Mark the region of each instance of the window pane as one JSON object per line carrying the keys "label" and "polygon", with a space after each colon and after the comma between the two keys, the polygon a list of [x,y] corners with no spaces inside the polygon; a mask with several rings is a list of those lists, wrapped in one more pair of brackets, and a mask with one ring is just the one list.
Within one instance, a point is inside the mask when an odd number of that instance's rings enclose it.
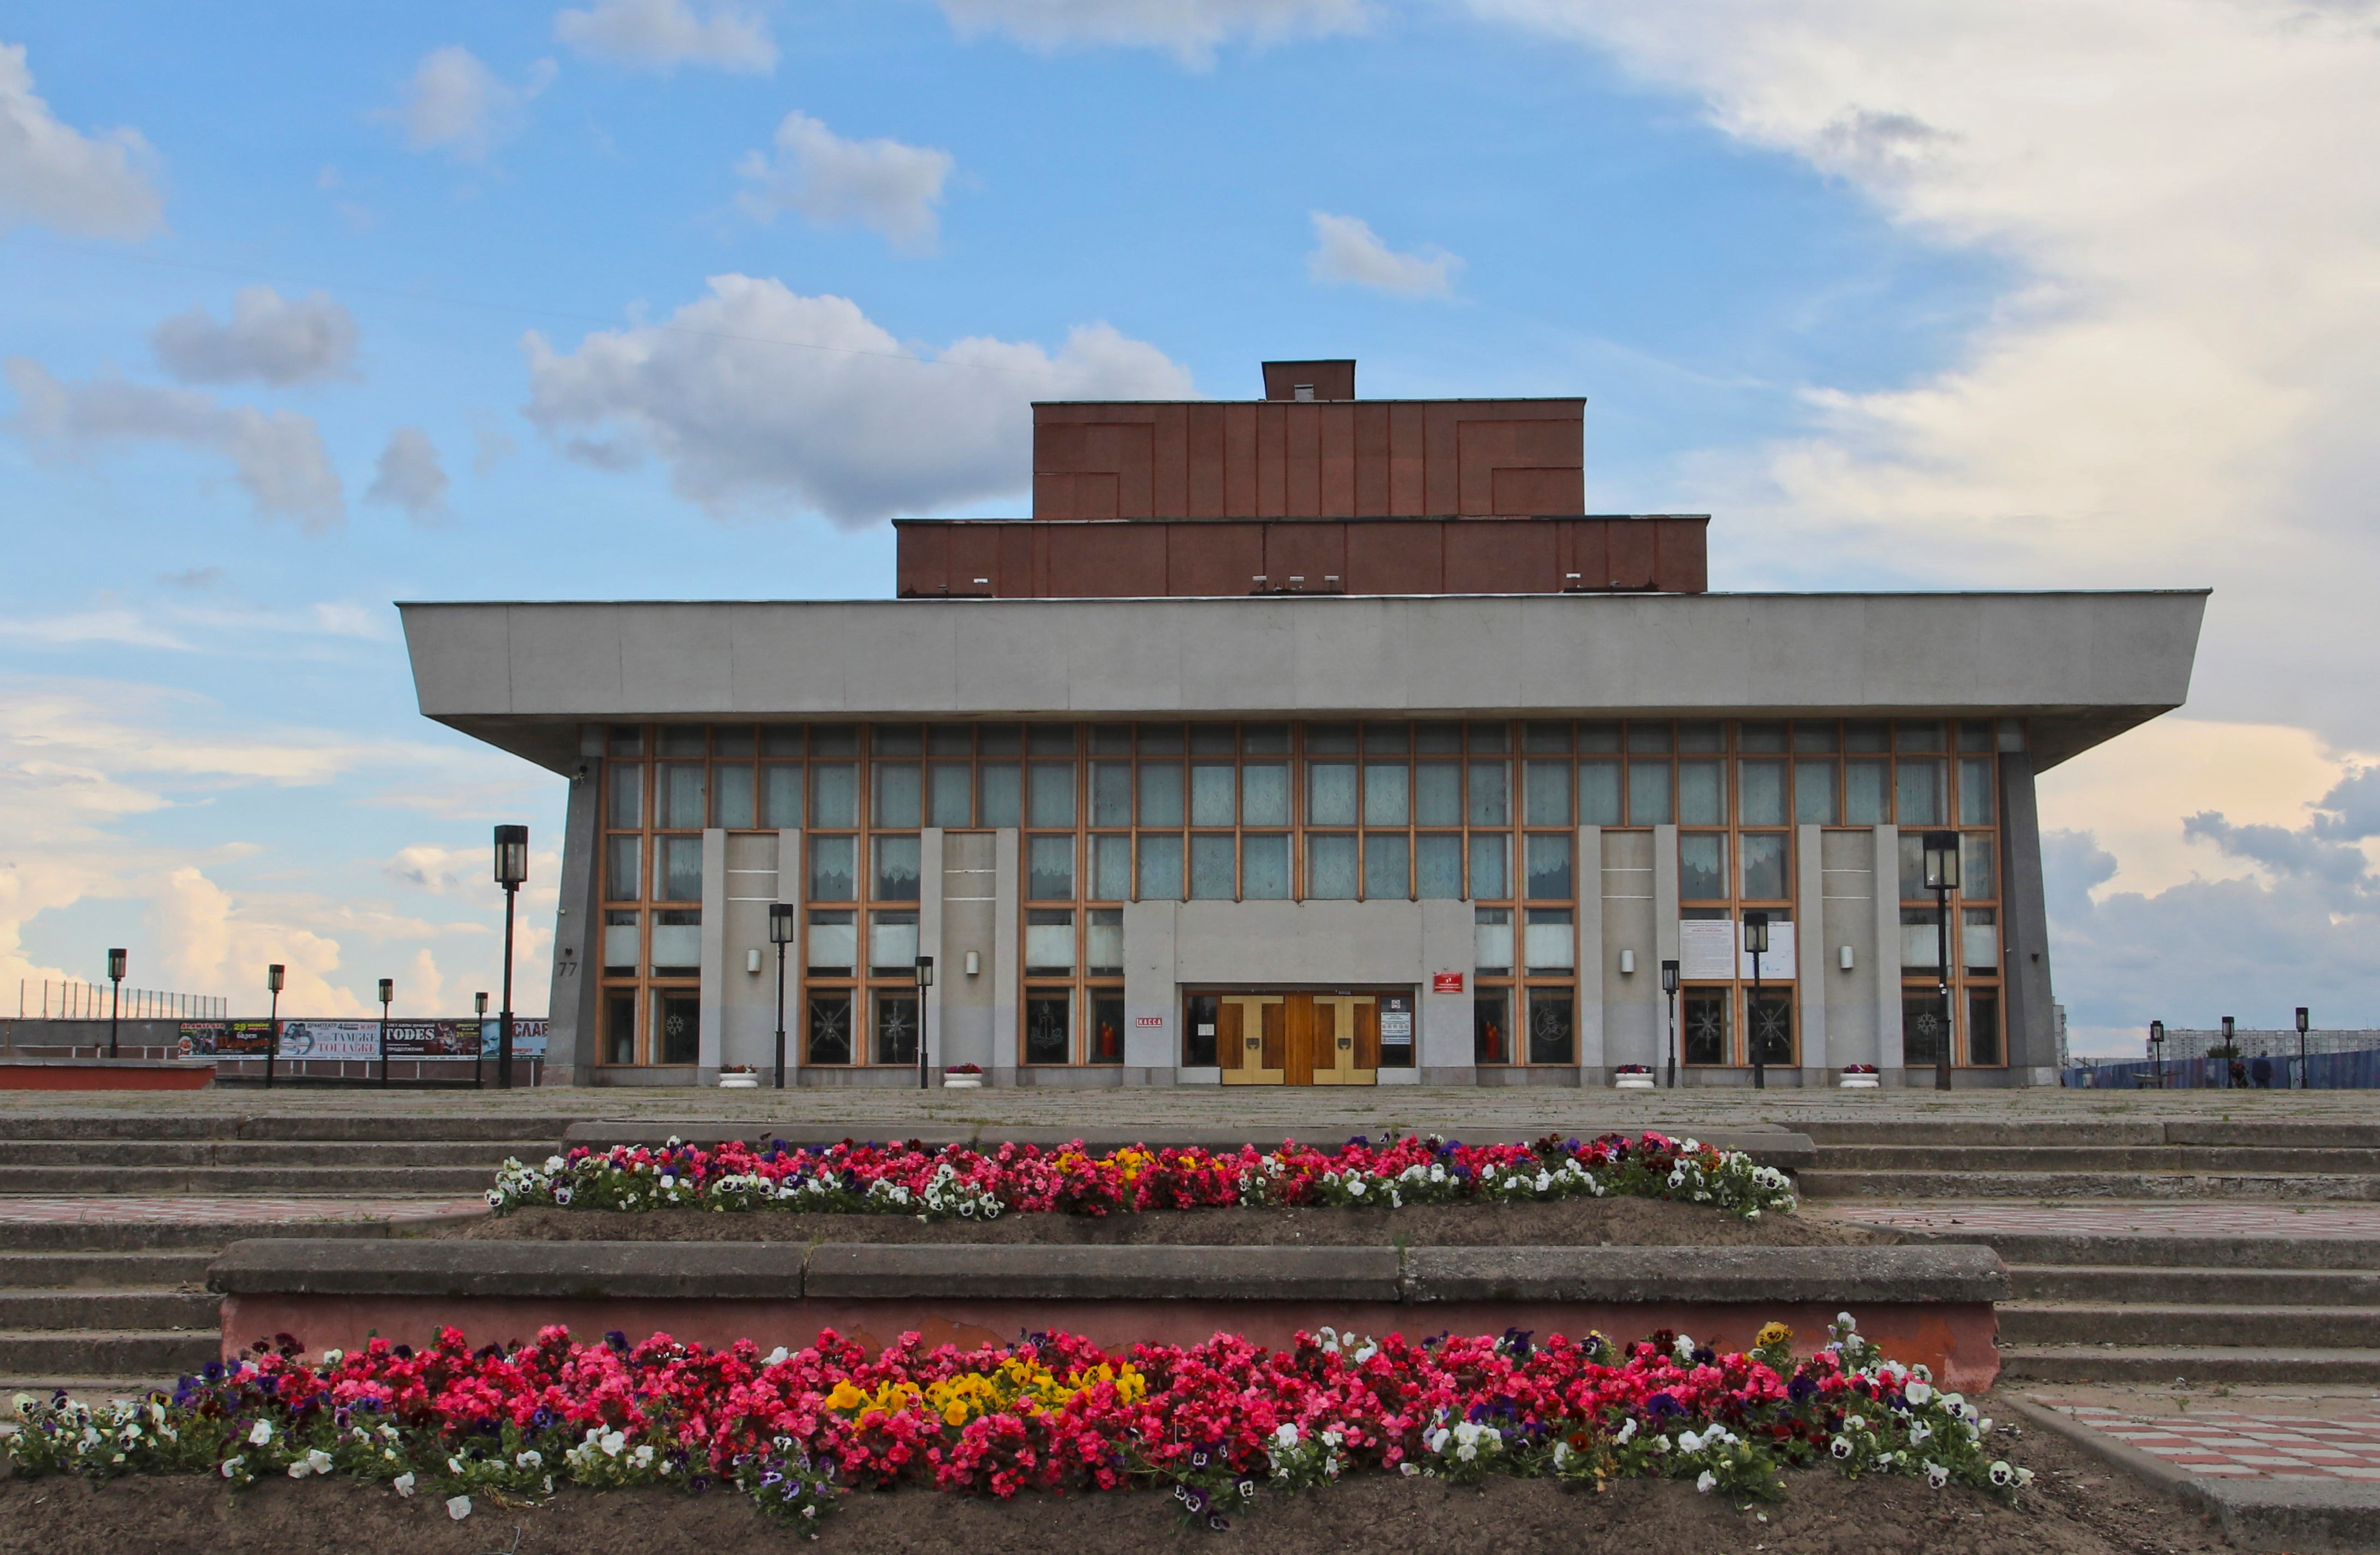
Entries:
{"label": "window pane", "polygon": [[630,1065],[636,1062],[636,1022],[638,999],[633,990],[606,991],[605,1002],[603,1063]]}
{"label": "window pane", "polygon": [[1501,753],[1509,748],[1509,725],[1500,722],[1475,722],[1466,725],[1468,747],[1473,752],[1490,753]]}
{"label": "window pane", "polygon": [[795,765],[774,764],[762,767],[761,825],[782,829],[799,828],[803,823],[803,797],[802,769]]}
{"label": "window pane", "polygon": [[605,975],[632,977],[638,974],[641,966],[641,914],[632,910],[605,911],[602,942],[602,965]]}
{"label": "window pane", "polygon": [[1630,754],[1666,754],[1672,748],[1670,724],[1662,722],[1633,722],[1626,725],[1626,747]]}
{"label": "window pane", "polygon": [[1341,723],[1316,723],[1308,726],[1305,736],[1305,749],[1310,754],[1354,754],[1357,748],[1357,731],[1354,725]]}
{"label": "window pane", "polygon": [[1144,834],[1139,838],[1138,900],[1181,900],[1183,893],[1184,856],[1182,836],[1175,834]]}
{"label": "window pane", "polygon": [[1925,899],[1929,896],[1925,885],[1923,838],[1921,833],[1905,830],[1900,832],[1898,840],[1899,862],[1899,896],[1904,900]]}
{"label": "window pane", "polygon": [[1944,819],[1942,763],[1931,760],[1903,760],[1898,763],[1897,820],[1902,827],[1940,825]]}
{"label": "window pane", "polygon": [[1244,869],[1243,898],[1249,900],[1286,900],[1291,894],[1289,837],[1281,834],[1247,835],[1244,839]]}
{"label": "window pane", "polygon": [[1783,832],[1744,833],[1741,839],[1743,899],[1757,901],[1786,900],[1791,893],[1787,885],[1788,840]]}
{"label": "window pane", "polygon": [[1902,994],[1904,1062],[1910,1067],[1937,1065],[1942,1050],[1943,1019],[1941,1000],[1936,991],[1909,990]]}
{"label": "window pane", "polygon": [[1987,907],[1961,909],[1961,963],[1972,976],[1996,976],[2001,970],[1996,910]]}
{"label": "window pane", "polygon": [[1542,1064],[1569,1064],[1574,1063],[1573,998],[1566,990],[1536,989],[1529,990],[1529,1063]]}
{"label": "window pane", "polygon": [[1193,755],[1232,755],[1238,751],[1238,738],[1235,727],[1229,723],[1200,723],[1192,725],[1190,731],[1190,750]]}
{"label": "window pane", "polygon": [[676,901],[698,901],[702,896],[703,848],[702,837],[698,835],[657,838],[662,877],[657,881],[656,899]]}
{"label": "window pane", "polygon": [[1402,722],[1366,723],[1363,730],[1363,749],[1369,754],[1402,754],[1407,749],[1408,735],[1407,727]]}
{"label": "window pane", "polygon": [[901,976],[914,978],[916,963],[919,951],[918,915],[913,911],[875,912],[870,917],[867,961],[872,976]]}
{"label": "window pane", "polygon": [[810,977],[849,977],[857,966],[857,940],[856,915],[849,911],[814,911],[809,914],[807,964]]}
{"label": "window pane", "polygon": [[890,828],[917,827],[921,822],[920,769],[913,763],[880,763],[873,769],[876,790],[872,826]]}
{"label": "window pane", "polygon": [[1228,827],[1235,824],[1237,771],[1231,764],[1200,763],[1191,769],[1191,825],[1204,827]]}
{"label": "window pane", "polygon": [[1936,908],[1903,907],[1900,911],[1901,932],[1901,966],[1906,971],[1936,972],[1940,964],[1943,926]]}
{"label": "window pane", "polygon": [[1415,838],[1416,895],[1424,900],[1452,900],[1463,897],[1462,836],[1449,833],[1424,834]]}
{"label": "window pane", "polygon": [[1025,1063],[1036,1064],[1062,1064],[1071,1061],[1071,994],[1064,990],[1036,990],[1029,993],[1026,1002]]}
{"label": "window pane", "polygon": [[693,978],[700,976],[701,944],[701,916],[698,909],[663,910],[655,913],[651,953],[652,975],[658,978]]}
{"label": "window pane", "polygon": [[1236,892],[1235,839],[1230,834],[1196,834],[1190,838],[1190,895],[1193,899],[1232,900]]}
{"label": "window pane", "polygon": [[1020,768],[1014,763],[985,763],[978,769],[978,825],[985,827],[1014,827],[1021,824],[1022,815]]}
{"label": "window pane", "polygon": [[1509,839],[1503,834],[1472,835],[1469,840],[1471,897],[1480,900],[1507,899],[1512,893],[1509,882]]}
{"label": "window pane", "polygon": [[1305,897],[1309,899],[1352,899],[1357,896],[1358,879],[1356,838],[1350,834],[1309,834],[1307,838],[1308,861]]}
{"label": "window pane", "polygon": [[1218,1027],[1220,1024],[1220,1001],[1215,995],[1192,995],[1185,1002],[1185,1027],[1183,1063],[1185,1067],[1212,1067],[1218,1065]]}
{"label": "window pane", "polygon": [[1027,747],[1029,754],[1038,756],[1050,755],[1073,756],[1077,748],[1076,726],[1071,723],[1036,723],[1027,729]]}
{"label": "window pane", "polygon": [[963,724],[938,724],[930,727],[928,733],[928,750],[932,755],[967,757],[974,752],[974,731],[970,726]]}
{"label": "window pane", "polygon": [[870,732],[871,752],[878,757],[914,756],[923,753],[923,732],[920,726],[913,724],[883,724],[874,726]]}
{"label": "window pane", "polygon": [[1027,898],[1038,900],[1071,900],[1075,897],[1075,838],[1071,834],[1055,835],[1035,835],[1028,840]]}
{"label": "window pane", "polygon": [[920,858],[920,839],[915,835],[904,836],[883,836],[874,839],[875,863],[873,898],[887,901],[916,901],[919,895]]}
{"label": "window pane", "polygon": [[1091,823],[1095,826],[1128,827],[1132,822],[1132,768],[1128,762],[1099,762],[1093,764],[1091,782]]}
{"label": "window pane", "polygon": [[1365,840],[1365,898],[1372,900],[1400,900],[1410,898],[1409,868],[1409,839],[1404,832],[1368,833]]}
{"label": "window pane", "polygon": [[1470,765],[1467,815],[1469,825],[1500,827],[1511,824],[1510,766],[1501,762],[1475,762]]}
{"label": "window pane", "polygon": [[1307,825],[1354,825],[1357,816],[1356,769],[1353,763],[1316,763],[1308,765]]}
{"label": "window pane", "polygon": [[1784,752],[1787,747],[1786,727],[1782,723],[1767,722],[1757,723],[1748,722],[1739,724],[1737,740],[1739,751],[1748,753]]}
{"label": "window pane", "polygon": [[1426,753],[1459,753],[1463,747],[1463,730],[1459,723],[1443,722],[1419,723],[1414,727],[1414,747],[1416,751]]}
{"label": "window pane", "polygon": [[1726,990],[1694,990],[1682,995],[1680,1015],[1680,1040],[1682,1060],[1688,1064],[1719,1065],[1729,1062],[1730,1044],[1730,998]]}
{"label": "window pane", "polygon": [[1682,761],[1678,764],[1678,805],[1680,825],[1718,826],[1727,824],[1723,763],[1709,761]]}
{"label": "window pane", "polygon": [[1524,763],[1524,808],[1527,825],[1568,825],[1571,821],[1571,766],[1570,762],[1531,761]]}
{"label": "window pane", "polygon": [[1242,769],[1243,824],[1253,826],[1285,826],[1290,824],[1290,798],[1289,768],[1285,765],[1252,765]]}
{"label": "window pane", "polygon": [[1184,726],[1178,723],[1165,724],[1142,724],[1137,727],[1138,749],[1143,756],[1156,755],[1177,756],[1184,751]]}
{"label": "window pane", "polygon": [[1844,821],[1853,825],[1883,824],[1888,819],[1887,763],[1873,761],[1852,760],[1844,763],[1843,775]]}
{"label": "window pane", "polygon": [[1502,1064],[1512,1063],[1512,1055],[1507,1011],[1511,990],[1477,990],[1474,1000],[1475,1020],[1475,1062],[1483,1064]]}
{"label": "window pane", "polygon": [[706,786],[707,771],[702,765],[694,763],[670,763],[659,768],[662,784],[656,826],[672,829],[699,830],[707,824]]}
{"label": "window pane", "polygon": [[640,725],[612,725],[608,733],[607,754],[616,757],[634,757],[643,754],[643,731]]}
{"label": "window pane", "polygon": [[1091,976],[1122,976],[1123,969],[1123,933],[1122,910],[1114,908],[1094,908],[1087,913],[1087,970]]}
{"label": "window pane", "polygon": [[1623,818],[1621,771],[1618,761],[1581,761],[1578,770],[1578,820],[1581,825],[1619,826]]}
{"label": "window pane", "polygon": [[1998,1065],[2002,1061],[1997,990],[1971,989],[1968,997],[1968,1021],[1967,1040],[1970,1063],[1978,1065]]}
{"label": "window pane", "polygon": [[1634,826],[1667,824],[1673,820],[1670,767],[1669,763],[1633,761],[1629,764],[1629,823]]}
{"label": "window pane", "polygon": [[607,838],[607,893],[609,899],[636,901],[643,899],[641,869],[641,837],[630,835]]}
{"label": "window pane", "polygon": [[1727,895],[1726,837],[1723,833],[1680,833],[1680,899],[1691,901],[1725,900]]}
{"label": "window pane", "polygon": [[702,724],[662,725],[659,731],[659,753],[667,756],[701,756],[707,753],[707,730]]}
{"label": "window pane", "polygon": [[1794,786],[1796,823],[1824,826],[1837,824],[1839,814],[1836,791],[1837,767],[1833,761],[1803,761],[1795,764]]}
{"label": "window pane", "polygon": [[1075,962],[1075,939],[1073,912],[1069,911],[1035,909],[1026,914],[1025,954],[1026,976],[1072,976]]}
{"label": "window pane", "polygon": [[1409,797],[1410,769],[1402,764],[1375,763],[1366,765],[1365,775],[1364,822],[1366,826],[1401,827],[1407,824],[1410,811]]}
{"label": "window pane", "polygon": [[1960,824],[1973,826],[1989,826],[1995,820],[1994,783],[1996,763],[1990,759],[1962,759],[1959,764],[1960,803]]}
{"label": "window pane", "polygon": [[1717,721],[1696,721],[1679,723],[1677,730],[1678,741],[1677,748],[1680,752],[1704,753],[1723,751],[1726,747],[1725,724]]}
{"label": "window pane", "polygon": [[[1479,975],[1508,976],[1514,964],[1513,929],[1511,910],[1506,908],[1479,908],[1475,911],[1475,969]],[[1492,996],[1488,990],[1477,990],[1475,996],[1482,1001]]]}
{"label": "window pane", "polygon": [[930,825],[945,828],[970,826],[972,820],[973,769],[966,763],[938,763],[931,770],[930,800]]}
{"label": "window pane", "polygon": [[811,825],[825,828],[846,828],[857,825],[856,767],[837,763],[812,766]]}
{"label": "window pane", "polygon": [[1036,763],[1030,768],[1031,781],[1029,824],[1036,827],[1072,827],[1075,822],[1075,769],[1072,763]]}
{"label": "window pane", "polygon": [[846,836],[812,836],[809,840],[809,900],[833,902],[856,900],[856,838]]}
{"label": "window pane", "polygon": [[1991,900],[1998,897],[1994,839],[1989,834],[1963,833],[1961,842],[1961,894],[1971,898]]}
{"label": "window pane", "polygon": [[1568,753],[1571,748],[1571,725],[1565,722],[1533,721],[1522,725],[1522,749],[1533,753]]}
{"label": "window pane", "polygon": [[608,823],[613,829],[635,830],[642,825],[642,799],[644,769],[641,765],[627,764],[611,766],[608,775],[609,808]]}
{"label": "window pane", "polygon": [[815,725],[808,728],[809,752],[814,756],[849,756],[857,754],[857,729],[850,725]]}
{"label": "window pane", "polygon": [[1138,770],[1139,823],[1143,826],[1180,826],[1184,817],[1184,774],[1181,766],[1170,764],[1142,765]]}
{"label": "window pane", "polygon": [[1567,975],[1575,969],[1576,936],[1571,910],[1532,908],[1527,911],[1524,949],[1525,967],[1530,974]]}
{"label": "window pane", "polygon": [[1572,862],[1573,837],[1567,833],[1531,833],[1527,835],[1527,895],[1534,899],[1563,899],[1572,896]]}
{"label": "window pane", "polygon": [[1093,870],[1091,897],[1100,900],[1123,901],[1132,899],[1131,839],[1127,834],[1099,835],[1093,839]]}
{"label": "window pane", "polygon": [[1786,797],[1786,770],[1783,762],[1745,760],[1738,764],[1740,824],[1750,826],[1780,826],[1790,823]]}
{"label": "window pane", "polygon": [[1902,751],[1932,752],[1943,749],[1943,727],[1938,721],[1912,721],[1903,720],[1896,724],[1896,748]]}
{"label": "window pane", "polygon": [[1463,820],[1461,767],[1454,762],[1423,762],[1415,771],[1415,811],[1417,823],[1424,826],[1460,826]]}
{"label": "window pane", "polygon": [[1269,755],[1286,755],[1291,749],[1290,732],[1287,724],[1244,724],[1242,734],[1244,751],[1248,754]]}
{"label": "window pane", "polygon": [[875,1014],[873,1058],[877,1063],[914,1066],[918,1059],[919,1014],[917,995],[879,992],[874,996]]}
{"label": "window pane", "polygon": [[806,730],[801,725],[763,725],[759,735],[761,755],[771,757],[799,757],[804,753]]}
{"label": "window pane", "polygon": [[846,1065],[852,1062],[851,1029],[851,995],[847,992],[814,994],[809,1001],[806,1063],[817,1065]]}
{"label": "window pane", "polygon": [[1013,756],[1021,754],[1023,747],[1023,731],[1016,725],[980,725],[978,730],[978,755],[982,756]]}
{"label": "window pane", "polygon": [[1097,1064],[1120,1064],[1123,1057],[1124,1002],[1119,990],[1098,990],[1090,996],[1090,1025],[1087,1041],[1086,1063]]}
{"label": "window pane", "polygon": [[690,990],[654,991],[657,1062],[665,1064],[690,1065],[698,1062],[699,1047],[699,995]]}
{"label": "window pane", "polygon": [[1879,721],[1851,721],[1843,725],[1843,749],[1856,753],[1884,752],[1890,748],[1888,724]]}

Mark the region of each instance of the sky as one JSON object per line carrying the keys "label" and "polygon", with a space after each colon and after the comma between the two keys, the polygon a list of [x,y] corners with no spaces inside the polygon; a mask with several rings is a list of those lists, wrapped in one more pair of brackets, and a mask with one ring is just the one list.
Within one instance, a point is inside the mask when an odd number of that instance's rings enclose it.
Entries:
{"label": "sky", "polygon": [[398,1014],[455,1014],[497,977],[503,902],[487,878],[490,823],[530,825],[521,1007],[542,1004],[563,784],[417,715],[393,600],[881,596],[891,591],[892,516],[1026,512],[1032,398],[1258,395],[1260,358],[1355,356],[1366,395],[1585,395],[1588,512],[1709,512],[1715,589],[2213,588],[2189,706],[2042,777],[2055,980],[2077,1051],[2135,1054],[2146,1021],[2378,1027],[2380,640],[2369,628],[2380,452],[2380,6],[2368,0],[601,0],[501,6],[30,0],[0,18],[0,985],[102,977],[107,945],[131,950],[130,983],[261,1004],[263,964],[288,965],[287,1012],[360,1014],[390,976]]}

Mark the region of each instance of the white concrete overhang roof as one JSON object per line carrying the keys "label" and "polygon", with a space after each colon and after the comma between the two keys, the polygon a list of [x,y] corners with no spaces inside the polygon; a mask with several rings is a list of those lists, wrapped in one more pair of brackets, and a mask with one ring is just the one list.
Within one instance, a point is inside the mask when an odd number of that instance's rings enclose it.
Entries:
{"label": "white concrete overhang roof", "polygon": [[1071,719],[1415,716],[1987,716],[2028,718],[2037,763],[2045,768],[2185,702],[2207,590],[2032,592],[1418,596],[800,601],[399,602],[422,713],[560,772],[576,765],[582,723],[651,720]]}

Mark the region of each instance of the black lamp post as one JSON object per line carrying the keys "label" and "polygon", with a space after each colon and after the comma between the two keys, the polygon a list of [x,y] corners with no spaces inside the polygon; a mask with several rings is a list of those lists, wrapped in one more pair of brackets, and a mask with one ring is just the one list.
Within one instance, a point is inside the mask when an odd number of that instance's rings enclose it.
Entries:
{"label": "black lamp post", "polygon": [[484,1048],[484,1027],[489,1002],[489,994],[485,991],[475,992],[475,1013],[478,1017],[473,1035],[474,1089],[482,1088],[481,1070]]}
{"label": "black lamp post", "polygon": [[2308,1007],[2300,1006],[2295,1008],[2295,1026],[2300,1043],[2299,1088],[2310,1088],[2310,1076],[2308,1070],[2307,1039],[2310,1023]]}
{"label": "black lamp post", "polygon": [[279,963],[268,966],[268,988],[272,996],[271,1015],[269,1022],[266,1080],[267,1088],[272,1088],[274,1082],[274,1067],[277,1055],[278,1035],[277,1005],[279,993],[283,990],[285,979],[285,966]]}
{"label": "black lamp post", "polygon": [[1767,951],[1769,942],[1769,918],[1766,911],[1747,910],[1742,917],[1743,948],[1753,960],[1753,993],[1747,1021],[1755,1089],[1765,1089],[1765,1059],[1760,1021],[1760,1002],[1762,974],[1762,958]]}
{"label": "black lamp post", "polygon": [[928,1089],[927,1000],[934,979],[934,961],[931,956],[920,955],[915,960],[915,977],[919,1006],[917,1038],[919,1089]]}
{"label": "black lamp post", "polygon": [[2218,1063],[2219,1088],[2230,1088],[2231,1064],[2236,1053],[2235,1038],[2235,1016],[2226,1015],[2221,1018],[2222,1039],[2222,1057]]}
{"label": "black lamp post", "polygon": [[1667,999],[1669,1039],[1668,1048],[1667,1087],[1675,1088],[1677,1065],[1676,1003],[1681,979],[1681,963],[1673,958],[1660,962],[1660,985]]}
{"label": "black lamp post", "polygon": [[777,950],[777,980],[774,1087],[783,1089],[785,1077],[785,970],[787,948],[795,937],[795,908],[788,903],[771,903],[769,915],[769,938]]}
{"label": "black lamp post", "polygon": [[503,995],[499,1039],[499,1088],[513,1088],[513,997],[514,921],[517,890],[527,878],[528,832],[525,825],[499,824],[493,830],[493,879],[505,892],[505,919],[503,976]]}
{"label": "black lamp post", "polygon": [[2157,1082],[2157,1088],[2164,1088],[2162,1063],[2162,1049],[2166,1039],[2165,1025],[2161,1020],[2154,1020],[2150,1023],[2148,1041]]}
{"label": "black lamp post", "polygon": [[1952,1089],[1952,1043],[1955,1027],[1951,1003],[1951,980],[1948,928],[1948,899],[1960,886],[1960,840],[1957,832],[1931,831],[1923,835],[1924,887],[1937,896],[1937,990],[1940,1005],[1941,1027],[1937,1039],[1937,1089],[1946,1091]]}
{"label": "black lamp post", "polygon": [[128,954],[124,948],[111,948],[107,954],[107,968],[112,986],[109,1055],[111,1061],[119,1057],[118,1039],[118,1018],[120,1012],[121,983],[127,972]]}
{"label": "black lamp post", "polygon": [[382,978],[378,980],[378,999],[383,1012],[380,1019],[378,1038],[381,1088],[387,1088],[390,1084],[388,1041],[389,1009],[393,999],[393,978]]}

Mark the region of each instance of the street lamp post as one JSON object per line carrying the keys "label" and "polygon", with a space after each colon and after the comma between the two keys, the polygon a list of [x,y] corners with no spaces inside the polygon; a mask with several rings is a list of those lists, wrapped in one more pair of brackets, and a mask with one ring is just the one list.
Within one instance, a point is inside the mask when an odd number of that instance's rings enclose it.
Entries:
{"label": "street lamp post", "polygon": [[388,1035],[389,1012],[394,991],[393,978],[382,978],[378,980],[378,1000],[382,1006],[378,1037],[381,1088],[388,1088],[390,1083],[389,1067]]}
{"label": "street lamp post", "polygon": [[1667,1087],[1673,1089],[1676,1083],[1677,1063],[1676,1003],[1680,984],[1681,962],[1670,959],[1660,962],[1660,985],[1668,1002],[1668,1051]]}
{"label": "street lamp post", "polygon": [[266,1080],[266,1088],[272,1088],[274,1082],[274,1071],[278,1042],[278,1027],[277,1006],[279,994],[284,989],[285,978],[285,966],[279,963],[268,966],[268,988],[272,996],[271,1015],[269,1022]]}
{"label": "street lamp post", "polygon": [[486,991],[477,991],[475,995],[475,1012],[477,1018],[473,1036],[474,1089],[482,1088],[481,1072],[484,1051],[484,1028],[490,996]]}
{"label": "street lamp post", "polygon": [[931,956],[920,955],[915,960],[915,976],[919,1005],[917,1038],[919,1089],[928,1089],[927,1001],[934,979],[934,961]]}
{"label": "street lamp post", "polygon": [[1762,975],[1762,959],[1769,946],[1769,918],[1766,911],[1747,910],[1742,917],[1743,947],[1753,959],[1753,994],[1747,1022],[1755,1089],[1765,1089],[1765,1063],[1760,1020],[1760,1003]]}
{"label": "street lamp post", "polygon": [[2164,1088],[2162,1063],[2162,1049],[2166,1039],[2165,1026],[2161,1019],[2150,1022],[2148,1042],[2159,1089]]}
{"label": "street lamp post", "polygon": [[775,1088],[783,1089],[785,1077],[785,970],[787,948],[795,937],[795,908],[788,903],[772,903],[769,914],[769,936],[776,949],[777,975],[775,1048]]}
{"label": "street lamp post", "polygon": [[505,891],[505,910],[502,1005],[499,1039],[499,1088],[512,1089],[514,1029],[513,993],[514,923],[517,891],[528,876],[528,827],[516,824],[499,824],[493,830],[493,878]]}
{"label": "street lamp post", "polygon": [[1937,1037],[1937,1089],[1946,1091],[1952,1089],[1952,1049],[1955,1027],[1952,1013],[1948,925],[1948,900],[1960,886],[1960,839],[1956,832],[1932,830],[1923,835],[1924,887],[1936,894],[1937,905],[1937,989],[1942,1024]]}
{"label": "street lamp post", "polygon": [[124,948],[111,948],[107,954],[108,973],[112,985],[109,1054],[111,1061],[119,1057],[118,1039],[121,984],[127,971],[128,953]]}
{"label": "street lamp post", "polygon": [[2295,1008],[2295,1026],[2300,1044],[2299,1088],[2310,1088],[2310,1076],[2308,1070],[2307,1039],[2310,1023],[2308,1007],[2300,1006]]}
{"label": "street lamp post", "polygon": [[2223,1057],[2218,1063],[2219,1088],[2230,1088],[2230,1065],[2236,1053],[2235,1039],[2235,1016],[2226,1015],[2221,1018]]}

